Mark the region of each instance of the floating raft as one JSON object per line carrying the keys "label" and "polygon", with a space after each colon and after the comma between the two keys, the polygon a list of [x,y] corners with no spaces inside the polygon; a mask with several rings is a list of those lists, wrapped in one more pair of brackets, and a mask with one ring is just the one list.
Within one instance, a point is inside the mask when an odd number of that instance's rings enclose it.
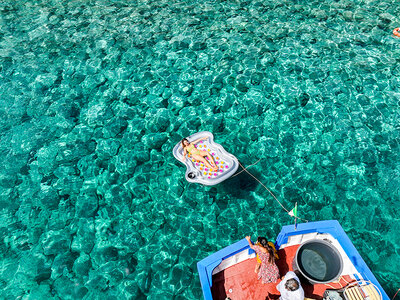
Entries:
{"label": "floating raft", "polygon": [[210,153],[213,157],[215,162],[218,167],[218,171],[212,171],[202,163],[193,159],[189,154],[184,163],[182,160],[183,158],[183,149],[180,141],[173,149],[173,156],[184,164],[187,168],[185,175],[186,180],[189,182],[200,183],[206,185],[215,185],[231,177],[236,171],[238,169],[239,163],[236,157],[229,153],[219,144],[214,142],[214,138],[212,133],[207,131],[203,131],[194,134],[186,138],[191,142],[202,137],[208,137],[208,139],[199,142],[194,146],[200,150],[204,150]]}

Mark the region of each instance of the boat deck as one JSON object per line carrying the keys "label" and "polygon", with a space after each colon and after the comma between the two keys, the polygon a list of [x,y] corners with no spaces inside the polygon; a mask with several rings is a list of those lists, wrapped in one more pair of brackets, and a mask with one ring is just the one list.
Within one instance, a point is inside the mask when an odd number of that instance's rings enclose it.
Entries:
{"label": "boat deck", "polygon": [[[275,283],[263,284],[257,279],[257,275],[254,271],[256,263],[256,258],[251,258],[239,263],[213,275],[213,284],[211,289],[214,300],[224,300],[228,297],[234,300],[254,300],[277,299],[281,296],[276,287],[279,282]],[[327,284],[321,284],[311,285],[299,276],[306,298],[316,299],[321,300],[323,294],[326,289],[338,289],[347,284],[345,283],[351,281],[350,277],[346,275],[341,279],[341,283],[335,282]],[[278,251],[279,258],[276,262],[280,272],[281,276],[292,270],[292,263],[299,245],[287,247]]]}

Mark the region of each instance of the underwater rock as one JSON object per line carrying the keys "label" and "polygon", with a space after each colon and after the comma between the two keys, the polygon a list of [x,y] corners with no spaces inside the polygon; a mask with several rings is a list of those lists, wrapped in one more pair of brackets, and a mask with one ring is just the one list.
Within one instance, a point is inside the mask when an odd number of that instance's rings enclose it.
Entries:
{"label": "underwater rock", "polygon": [[104,139],[113,138],[120,134],[126,129],[128,125],[128,122],[125,118],[119,117],[111,119],[109,122],[106,123],[102,130],[103,135]]}
{"label": "underwater rock", "polygon": [[32,83],[33,87],[38,89],[42,89],[43,87],[48,88],[54,84],[57,79],[57,75],[50,73],[46,73],[48,74],[41,74],[36,77],[34,82]]}
{"label": "underwater rock", "polygon": [[71,239],[69,235],[62,231],[54,231],[50,230],[43,235],[45,235],[42,241],[42,245],[44,254],[47,255],[52,255],[68,251],[71,243]]}
{"label": "underwater rock", "polygon": [[63,195],[66,196],[71,195],[76,193],[76,191],[79,191],[82,186],[83,182],[81,178],[78,176],[69,176],[58,179],[54,186],[58,191],[59,195]]}
{"label": "underwater rock", "polygon": [[76,171],[74,167],[70,166],[60,166],[52,172],[58,178],[62,178],[67,177],[71,175],[76,175]]}
{"label": "underwater rock", "polygon": [[357,184],[357,179],[350,175],[345,168],[341,167],[340,166],[337,170],[336,177],[336,183],[338,187],[344,190],[349,190]]}
{"label": "underwater rock", "polygon": [[207,44],[204,42],[197,41],[193,43],[190,46],[191,50],[196,51],[198,51],[203,50],[207,48]]}
{"label": "underwater rock", "polygon": [[163,108],[165,107],[167,103],[162,97],[150,94],[144,98],[142,102],[150,108],[154,109],[158,109]]}
{"label": "underwater rock", "polygon": [[162,95],[161,95],[164,100],[168,100],[172,95],[172,90],[170,88],[166,88],[163,92]]}
{"label": "underwater rock", "polygon": [[136,275],[136,281],[138,285],[138,286],[143,293],[147,293],[149,290],[151,286],[152,282],[152,273],[150,268],[146,268],[139,271]]}
{"label": "underwater rock", "polygon": [[168,139],[168,134],[166,133],[154,133],[152,134],[148,134],[144,136],[143,135],[142,141],[145,146],[151,149],[159,149]]}
{"label": "underwater rock", "polygon": [[32,288],[29,292],[28,297],[30,299],[50,299],[53,297],[50,290],[50,286],[49,284],[41,283],[41,284],[37,286]]}
{"label": "underwater rock", "polygon": [[134,171],[137,164],[136,159],[135,161],[136,154],[137,153],[133,150],[125,152],[121,151],[116,157],[116,170],[121,174],[132,174]]}
{"label": "underwater rock", "polygon": [[242,83],[238,83],[237,85],[236,83],[236,89],[241,92],[246,93],[249,89],[246,85]]}
{"label": "underwater rock", "polygon": [[160,268],[166,272],[168,272],[173,264],[177,260],[178,256],[162,250],[159,252],[153,257],[152,262],[152,266],[156,267],[157,269]]}
{"label": "underwater rock", "polygon": [[47,260],[47,259],[43,254],[39,253],[29,254],[22,257],[19,263],[19,270],[23,272],[27,276],[39,283],[50,278],[51,274],[51,262]]}
{"label": "underwater rock", "polygon": [[123,271],[123,265],[117,262],[109,262],[100,267],[98,270],[100,273],[105,274],[104,278],[107,278],[107,283],[109,287],[114,287],[119,285],[124,278],[125,277],[125,273]]}
{"label": "underwater rock", "polygon": [[98,208],[98,197],[97,195],[93,193],[87,194],[83,193],[78,196],[75,205],[75,209],[76,215],[78,218],[87,217],[93,217]]}
{"label": "underwater rock", "polygon": [[74,282],[66,277],[60,277],[54,281],[53,286],[54,291],[57,296],[64,299],[81,299],[88,293],[88,289],[77,282]]}
{"label": "underwater rock", "polygon": [[135,178],[130,178],[124,185],[133,195],[136,199],[136,204],[140,204],[141,202],[145,202],[149,200],[148,198],[149,196],[149,189],[147,184],[138,184],[135,180]]}
{"label": "underwater rock", "polygon": [[81,158],[77,163],[77,166],[79,170],[82,177],[88,178],[92,178],[99,174],[100,170],[96,163],[97,156],[93,154]]}
{"label": "underwater rock", "polygon": [[[149,296],[146,298],[150,300],[165,299],[170,299],[175,298],[173,291],[166,291],[158,289],[153,289],[155,290],[151,290]],[[165,282],[165,277],[163,281]]]}
{"label": "underwater rock", "polygon": [[87,125],[94,128],[94,127],[99,126],[103,126],[107,120],[113,116],[111,110],[107,107],[105,103],[98,103],[100,104],[90,106],[87,110],[84,115],[83,115],[87,122]]}
{"label": "underwater rock", "polygon": [[[12,251],[16,252],[30,250],[31,246],[30,242],[29,237],[26,232],[20,231],[16,232],[14,232],[13,237],[9,243],[9,247],[10,247]],[[24,219],[27,217],[25,212],[20,212],[26,210],[21,207],[17,213],[18,217],[19,220],[23,219],[22,223],[25,225],[30,225],[28,221]],[[21,218],[20,215],[24,215],[24,218]]]}
{"label": "underwater rock", "polygon": [[354,16],[355,20],[359,22],[364,21],[364,20],[367,16],[368,15],[364,12],[366,11],[361,11],[357,10],[354,12]]}
{"label": "underwater rock", "polygon": [[76,252],[83,253],[81,252],[90,253],[94,246],[96,238],[95,237],[95,228],[94,223],[92,218],[80,218],[76,225],[77,229],[77,233],[73,236],[73,240],[71,244],[71,250]]}
{"label": "underwater rock", "polygon": [[199,248],[195,247],[191,247],[182,249],[179,255],[179,263],[185,265],[189,265],[189,266],[194,264],[197,263],[196,258],[198,256]]}
{"label": "underwater rock", "polygon": [[173,117],[170,111],[164,108],[161,108],[156,110],[154,109],[150,109],[146,112],[146,116],[145,120],[146,124],[146,129],[147,129],[152,132],[163,132],[167,130],[167,129],[170,125],[170,120],[174,118]]}
{"label": "underwater rock", "polygon": [[173,179],[169,180],[168,178],[167,182],[169,182],[168,189],[168,195],[169,193],[171,197],[177,198],[181,197],[182,194],[184,190],[183,186],[183,182],[180,180],[175,180]]}
{"label": "underwater rock", "polygon": [[258,139],[258,143],[254,144],[254,142],[249,148],[249,154],[255,157],[264,157],[262,156],[273,158],[278,156],[281,150],[279,143],[274,139],[268,138],[264,136],[263,136]]}
{"label": "underwater rock", "polygon": [[[123,254],[126,255],[132,255],[138,251],[144,244],[144,240],[140,234],[133,228],[125,226],[125,221],[118,229],[118,236],[113,240],[113,244],[120,249],[124,249]],[[134,270],[129,271],[133,273]],[[132,266],[133,268],[136,266]]]}
{"label": "underwater rock", "polygon": [[311,15],[321,20],[325,20],[327,19],[327,15],[325,11],[320,9],[314,9],[311,11]]}
{"label": "underwater rock", "polygon": [[227,112],[232,106],[235,100],[234,96],[229,93],[225,92],[227,91],[222,91],[220,95],[219,100],[218,106],[221,112]]}
{"label": "underwater rock", "polygon": [[107,204],[112,205],[113,205],[116,210],[121,212],[122,211],[128,207],[128,206],[131,202],[132,196],[127,189],[126,189],[122,186],[118,184],[114,184],[109,189],[105,191],[104,195],[104,199]]}
{"label": "underwater rock", "polygon": [[377,159],[376,156],[375,151],[371,149],[366,149],[368,150],[363,151],[362,156],[362,161],[366,163],[367,164],[372,164],[376,163]]}
{"label": "underwater rock", "polygon": [[[258,115],[262,114],[264,109],[269,109],[269,101],[268,101],[260,90],[254,88],[250,88],[247,93],[243,99],[243,105],[245,108],[247,112],[248,116]],[[260,104],[263,103],[263,105]]]}
{"label": "underwater rock", "polygon": [[148,89],[151,95],[152,94],[157,96],[161,96],[163,93],[166,87],[166,85],[164,82],[160,82],[155,80],[154,81],[150,82],[147,88],[149,88]]}
{"label": "underwater rock", "polygon": [[48,146],[43,147],[38,150],[36,155],[39,169],[43,174],[48,174],[52,172],[56,166],[56,161],[55,159],[58,153],[57,148],[54,144],[51,144]]}
{"label": "underwater rock", "polygon": [[109,158],[117,154],[120,145],[119,141],[112,139],[108,139],[106,140],[100,140],[97,144],[96,151],[97,155],[101,158]]}
{"label": "underwater rock", "polygon": [[302,93],[302,94],[299,98],[299,102],[302,107],[306,106],[310,99],[310,95],[307,93]]}
{"label": "underwater rock", "polygon": [[95,245],[91,253],[92,263],[95,265],[100,266],[107,262],[113,261],[117,261],[119,257],[119,250],[115,247],[110,245],[106,245],[102,246]]}
{"label": "underwater rock", "polygon": [[173,112],[179,111],[181,109],[187,104],[187,102],[185,98],[174,95],[172,95],[168,100],[168,109],[172,111]]}
{"label": "underwater rock", "polygon": [[76,255],[69,252],[59,254],[55,257],[51,267],[51,278],[54,279],[69,273],[73,270],[72,269],[76,256]]}
{"label": "underwater rock", "polygon": [[379,18],[386,23],[389,24],[392,22],[393,22],[397,19],[394,16],[386,12],[384,13],[379,14]]}
{"label": "underwater rock", "polygon": [[37,197],[40,202],[42,205],[42,207],[49,209],[53,209],[57,208],[58,205],[60,200],[59,196],[56,190],[50,186],[45,184],[41,184],[41,189],[38,194]]}
{"label": "underwater rock", "polygon": [[90,256],[85,253],[81,252],[80,256],[76,259],[73,265],[72,271],[79,277],[83,277],[88,275],[89,270],[91,269],[92,265],[90,258]]}
{"label": "underwater rock", "polygon": [[344,11],[343,14],[344,19],[347,21],[351,21],[353,18],[353,12],[351,11]]}
{"label": "underwater rock", "polygon": [[[6,278],[6,282],[10,282],[10,284],[8,285],[0,291],[0,294],[3,299],[17,299],[23,296],[26,292],[30,290],[38,284],[30,279],[27,275],[22,272],[16,272],[12,278]],[[4,284],[5,280],[0,280],[0,283]]]}

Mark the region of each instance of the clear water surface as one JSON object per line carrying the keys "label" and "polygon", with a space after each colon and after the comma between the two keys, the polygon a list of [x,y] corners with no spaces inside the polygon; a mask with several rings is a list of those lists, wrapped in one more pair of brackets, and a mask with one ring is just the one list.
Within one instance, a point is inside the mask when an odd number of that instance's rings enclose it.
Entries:
{"label": "clear water surface", "polygon": [[260,185],[244,173],[214,187],[189,184],[184,180],[184,167],[172,157],[171,149],[183,137],[201,130],[213,131],[216,140],[246,165],[262,160],[250,169],[289,209],[298,201],[300,217],[310,220],[338,219],[390,297],[400,286],[400,223],[399,219],[400,173],[399,154],[400,40],[392,35],[392,30],[400,25],[400,6],[390,0],[264,1],[206,1],[50,0],[26,1],[3,0],[0,4],[0,187],[0,298],[12,299],[202,299],[196,267],[197,261],[246,235],[276,237],[282,226],[293,221]]}

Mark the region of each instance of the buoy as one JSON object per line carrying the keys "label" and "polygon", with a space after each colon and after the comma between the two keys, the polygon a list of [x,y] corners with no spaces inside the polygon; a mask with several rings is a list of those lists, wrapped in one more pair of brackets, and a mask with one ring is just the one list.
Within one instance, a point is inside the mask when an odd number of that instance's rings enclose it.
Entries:
{"label": "buoy", "polygon": [[400,27],[397,27],[399,28],[395,28],[393,31],[393,34],[398,37],[400,37]]}

